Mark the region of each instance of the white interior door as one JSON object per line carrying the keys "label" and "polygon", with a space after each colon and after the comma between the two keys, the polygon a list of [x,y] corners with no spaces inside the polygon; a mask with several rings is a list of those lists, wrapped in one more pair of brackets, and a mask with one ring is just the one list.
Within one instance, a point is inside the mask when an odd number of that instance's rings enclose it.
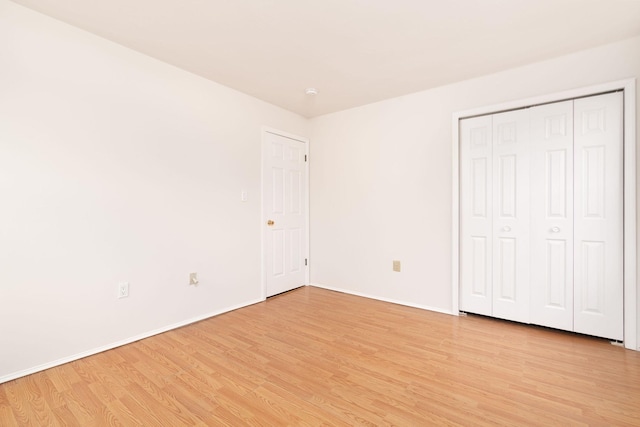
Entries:
{"label": "white interior door", "polygon": [[493,227],[492,223],[493,197],[492,122],[492,116],[483,116],[460,121],[461,151],[461,185],[462,189],[460,202],[461,210],[460,225],[461,229],[460,254],[461,263],[460,278],[460,310],[486,315],[492,315],[493,300],[492,273],[492,259]]}
{"label": "white interior door", "polygon": [[266,278],[266,296],[271,296],[305,285],[307,252],[306,231],[307,170],[306,166],[307,144],[301,141],[265,131],[263,145],[263,178],[264,262]]}
{"label": "white interior door", "polygon": [[493,316],[509,320],[529,322],[529,263],[529,205],[529,114],[527,108],[493,115],[493,225],[492,230],[494,235],[492,256],[493,260]]}
{"label": "white interior door", "polygon": [[574,154],[575,182],[574,186],[575,232],[574,291],[574,331],[619,340],[623,340],[623,163],[622,140],[622,92],[601,95],[574,100],[575,119]]}
{"label": "white interior door", "polygon": [[573,100],[534,107],[530,108],[531,196],[531,292],[530,323],[566,330],[573,330],[573,179]]}

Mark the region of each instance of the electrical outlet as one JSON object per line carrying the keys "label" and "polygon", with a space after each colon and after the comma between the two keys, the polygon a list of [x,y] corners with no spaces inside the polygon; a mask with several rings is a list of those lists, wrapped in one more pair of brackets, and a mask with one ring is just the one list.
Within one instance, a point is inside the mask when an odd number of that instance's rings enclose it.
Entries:
{"label": "electrical outlet", "polygon": [[398,260],[393,260],[393,271],[396,272],[400,272],[401,270],[401,262]]}
{"label": "electrical outlet", "polygon": [[189,276],[189,285],[197,286],[199,283],[196,272],[192,272]]}
{"label": "electrical outlet", "polygon": [[118,284],[118,293],[117,297],[120,298],[124,298],[129,296],[129,283],[127,282],[122,282]]}

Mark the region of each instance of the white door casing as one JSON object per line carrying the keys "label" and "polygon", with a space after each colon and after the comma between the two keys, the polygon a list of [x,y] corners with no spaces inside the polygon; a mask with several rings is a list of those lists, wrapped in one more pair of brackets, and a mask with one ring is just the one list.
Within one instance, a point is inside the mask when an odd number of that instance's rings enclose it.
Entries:
{"label": "white door casing", "polygon": [[264,130],[263,135],[263,195],[262,199],[263,209],[263,264],[266,298],[304,285],[308,282],[308,198],[307,167],[308,141],[270,130]]}
{"label": "white door casing", "polygon": [[574,331],[621,340],[623,335],[623,208],[622,93],[618,92],[574,100],[575,131],[574,144],[574,158],[575,178],[574,189],[575,205],[574,314]]}

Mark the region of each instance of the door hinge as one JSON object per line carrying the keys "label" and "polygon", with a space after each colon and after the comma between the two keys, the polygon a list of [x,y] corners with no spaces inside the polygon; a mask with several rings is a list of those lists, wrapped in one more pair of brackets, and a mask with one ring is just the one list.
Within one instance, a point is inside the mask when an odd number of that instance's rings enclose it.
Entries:
{"label": "door hinge", "polygon": [[306,163],[307,161],[307,155],[305,153],[304,159]]}
{"label": "door hinge", "polygon": [[308,260],[309,259],[305,258],[305,266],[309,265],[308,264]]}

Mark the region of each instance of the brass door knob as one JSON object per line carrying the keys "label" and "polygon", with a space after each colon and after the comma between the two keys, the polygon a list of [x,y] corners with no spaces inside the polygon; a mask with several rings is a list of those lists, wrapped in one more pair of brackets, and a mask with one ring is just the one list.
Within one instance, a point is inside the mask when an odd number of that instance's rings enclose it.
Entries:
{"label": "brass door knob", "polygon": [[268,226],[272,226],[276,223],[272,220],[268,220],[267,223]]}

